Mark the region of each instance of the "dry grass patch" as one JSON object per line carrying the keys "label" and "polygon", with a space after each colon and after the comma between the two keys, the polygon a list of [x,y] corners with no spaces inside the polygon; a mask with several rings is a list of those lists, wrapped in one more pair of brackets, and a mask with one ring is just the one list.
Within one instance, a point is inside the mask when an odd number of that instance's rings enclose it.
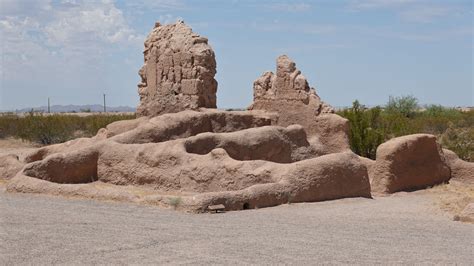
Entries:
{"label": "dry grass patch", "polygon": [[448,184],[444,184],[438,185],[427,190],[432,193],[436,199],[436,203],[442,210],[447,212],[455,216],[459,215],[459,214],[469,203],[474,202],[474,185],[455,181],[452,181]]}

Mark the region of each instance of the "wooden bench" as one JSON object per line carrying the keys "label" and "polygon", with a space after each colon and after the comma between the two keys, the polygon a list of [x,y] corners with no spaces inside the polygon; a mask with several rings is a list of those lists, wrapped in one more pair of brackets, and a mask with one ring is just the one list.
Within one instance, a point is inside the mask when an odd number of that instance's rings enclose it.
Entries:
{"label": "wooden bench", "polygon": [[219,205],[211,205],[207,207],[207,210],[210,212],[218,213],[219,212],[224,212],[225,208],[226,207],[222,204],[217,204]]}

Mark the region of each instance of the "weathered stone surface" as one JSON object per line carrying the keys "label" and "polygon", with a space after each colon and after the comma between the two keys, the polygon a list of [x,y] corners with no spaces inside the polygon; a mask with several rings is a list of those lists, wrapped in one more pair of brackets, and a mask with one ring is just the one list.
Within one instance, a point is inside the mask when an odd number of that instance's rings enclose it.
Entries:
{"label": "weathered stone surface", "polygon": [[[129,130],[108,138],[106,132],[92,139],[83,139],[42,148],[32,153],[30,161],[8,185],[8,191],[51,193],[58,189],[68,195],[91,195],[83,190],[87,188],[94,189],[83,185],[98,182],[116,185],[132,185],[140,187],[151,187],[160,192],[192,196],[183,201],[186,209],[204,211],[209,205],[224,204],[228,210],[272,206],[287,202],[314,201],[350,197],[370,197],[370,187],[366,167],[355,154],[348,152],[318,157],[318,147],[308,141],[303,126],[293,125],[287,127],[269,126],[271,119],[256,112],[230,112],[211,110],[201,110],[200,112],[190,111],[168,114],[141,121],[133,126],[125,125]],[[71,187],[72,184],[82,184],[77,188]],[[122,198],[131,198],[123,194]]]}
{"label": "weathered stone surface", "polygon": [[[370,159],[365,157],[359,156],[359,158],[362,164],[364,164],[366,167],[368,172],[370,173],[372,169],[375,165],[375,160]],[[373,176],[369,174],[369,180],[372,185],[372,180]]]}
{"label": "weathered stone surface", "polygon": [[155,116],[160,114],[177,112],[189,109],[198,109],[199,107],[216,108],[216,100],[217,82],[214,78],[216,71],[215,55],[206,38],[194,33],[191,28],[182,21],[178,21],[176,24],[164,25],[157,23],[145,41],[144,64],[139,73],[142,80],[138,86],[138,90],[140,97],[140,103],[137,109],[138,116]]}
{"label": "weathered stone surface", "polygon": [[474,184],[474,163],[461,160],[453,151],[447,149],[443,149],[444,154],[447,162],[451,170],[452,179],[466,183]]}
{"label": "weathered stone surface", "polygon": [[382,144],[377,148],[375,165],[372,166],[369,172],[371,182],[372,191],[384,193],[391,193],[399,191],[420,189],[447,181],[451,178],[451,173],[449,167],[446,162],[442,150],[436,141],[436,137],[428,134],[413,134],[392,139]]}
{"label": "weathered stone surface", "polygon": [[136,143],[153,143],[188,137],[205,132],[231,132],[249,128],[271,125],[272,121],[270,117],[265,114],[257,112],[233,112],[221,111],[210,109],[203,109],[198,112],[189,110],[178,113],[164,114],[139,123],[135,128],[110,138],[116,142],[129,144]]}
{"label": "weathered stone surface", "polygon": [[266,72],[254,82],[254,100],[249,110],[262,110],[276,113],[277,117],[276,125],[285,126],[295,124],[299,124],[303,126],[310,137],[317,137],[325,153],[340,152],[349,149],[349,144],[348,135],[349,125],[348,120],[334,114],[334,109],[320,99],[316,93],[314,88],[310,88],[307,80],[296,67],[295,63],[284,54],[277,59],[277,67],[276,74],[270,72]]}
{"label": "weathered stone surface", "polygon": [[[48,155],[40,160],[27,164],[23,172],[26,175],[58,183],[87,183],[96,180],[122,185],[136,185],[151,184],[160,185],[161,190],[182,190],[204,192],[210,190],[229,190],[241,189],[238,184],[255,182],[256,185],[263,180],[273,180],[273,176],[267,171],[259,169],[266,161],[284,163],[289,163],[311,158],[316,156],[310,144],[306,139],[306,135],[302,126],[294,125],[286,128],[275,126],[268,126],[245,129],[233,132],[221,133],[208,132],[173,140],[167,139],[157,143],[133,144],[114,142],[113,138],[105,140],[98,140],[92,145],[87,145],[82,148],[70,149],[69,145],[62,150],[49,151]],[[184,116],[189,115],[184,113],[175,113],[174,117]],[[217,159],[218,157],[227,158],[226,160]],[[173,122],[167,125],[173,128]],[[224,178],[225,182],[221,183]]]}
{"label": "weathered stone surface", "polygon": [[[43,160],[27,165],[27,170],[19,173],[8,185],[7,190],[19,192],[47,192],[51,186],[69,193],[70,183],[90,183],[95,169],[82,167],[86,161],[97,161],[97,179],[102,182],[120,185],[143,185],[156,188],[167,193],[182,193],[186,210],[205,211],[208,205],[224,204],[227,210],[237,210],[251,208],[273,206],[289,202],[305,202],[325,200],[347,197],[370,197],[370,188],[367,171],[356,155],[349,152],[322,156],[293,163],[283,164],[262,160],[236,160],[230,157],[224,148],[217,148],[206,154],[201,155],[185,152],[185,140],[176,140],[169,143],[145,144],[120,144],[108,141],[102,145],[64,154],[52,155]],[[29,182],[31,177],[49,182]],[[62,186],[57,187],[57,183],[69,183]],[[61,173],[56,169],[61,164]],[[69,176],[69,181],[64,179]],[[96,152],[98,146],[100,151]]]}
{"label": "weathered stone surface", "polygon": [[99,130],[97,136],[90,138],[80,138],[58,144],[51,145],[35,149],[25,155],[24,162],[28,163],[41,160],[52,154],[68,152],[74,151],[95,144],[100,141],[106,139],[125,144],[154,143],[162,142],[170,140],[189,137],[204,132],[231,132],[249,128],[271,125],[272,121],[270,117],[262,113],[256,112],[233,112],[221,111],[210,109],[204,109],[199,112],[190,110],[177,113],[167,114],[151,118],[146,117],[142,117],[132,120],[118,121],[110,124],[104,129]]}
{"label": "weathered stone surface", "polygon": [[[272,111],[278,107],[277,103],[284,102],[288,102],[293,105],[302,104],[307,105],[307,111],[314,116],[324,113],[334,113],[334,109],[322,101],[316,93],[314,88],[310,88],[307,80],[296,67],[296,65],[287,55],[283,55],[277,58],[277,68],[276,75],[268,71],[266,72],[254,82],[254,101],[249,109],[257,109],[270,110]],[[278,108],[277,111],[282,110]]]}
{"label": "weathered stone surface", "polygon": [[140,117],[140,118],[128,120],[122,120],[113,122],[107,125],[105,129],[106,129],[104,133],[106,138],[109,138],[122,133],[132,130],[136,128],[140,125],[146,122],[151,118],[147,117]]}
{"label": "weathered stone surface", "polygon": [[0,156],[0,179],[10,179],[14,176],[22,169],[25,164],[26,163],[24,163],[20,161],[18,156],[13,154],[10,154],[6,155]]}
{"label": "weathered stone surface", "polygon": [[49,156],[43,160],[37,161],[27,164],[23,170],[23,173],[28,176],[32,176],[41,179],[57,183],[68,183],[72,184],[81,183],[89,183],[97,180],[97,170],[98,150],[97,148],[101,146],[93,146],[90,148],[84,148],[77,151],[72,151],[68,153],[56,153]]}
{"label": "weathered stone surface", "polygon": [[41,160],[45,158],[50,155],[63,152],[67,152],[74,151],[78,149],[86,147],[96,143],[99,139],[100,140],[106,136],[100,135],[98,137],[88,138],[80,138],[68,141],[63,143],[55,144],[39,148],[34,150],[30,152],[25,155],[24,162],[28,163]]}

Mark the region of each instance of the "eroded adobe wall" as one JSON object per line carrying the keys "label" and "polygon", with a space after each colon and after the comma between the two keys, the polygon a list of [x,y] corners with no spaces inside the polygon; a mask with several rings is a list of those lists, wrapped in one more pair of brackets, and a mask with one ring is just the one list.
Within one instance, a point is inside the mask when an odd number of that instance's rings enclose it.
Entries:
{"label": "eroded adobe wall", "polygon": [[315,89],[310,87],[307,80],[296,67],[296,65],[287,55],[283,55],[277,58],[276,65],[276,74],[269,71],[266,72],[254,82],[253,88],[254,92],[254,100],[249,110],[260,110],[276,113],[278,118],[276,124],[282,126],[286,126],[294,124],[299,124],[304,127],[309,137],[316,137],[321,145],[321,150],[325,150],[325,153],[339,152],[349,149],[349,143],[348,136],[349,124],[347,120],[339,116],[334,114],[334,109],[322,100],[316,93]]}
{"label": "eroded adobe wall", "polygon": [[164,25],[156,23],[154,28],[145,41],[144,58],[144,64],[139,73],[141,81],[138,85],[138,90],[140,97],[140,103],[137,109],[138,116],[154,116],[166,113],[172,113],[190,109],[195,110],[201,107],[216,108],[216,102],[217,82],[214,78],[216,71],[216,62],[214,53],[206,38],[195,33],[182,20],[174,24]]}

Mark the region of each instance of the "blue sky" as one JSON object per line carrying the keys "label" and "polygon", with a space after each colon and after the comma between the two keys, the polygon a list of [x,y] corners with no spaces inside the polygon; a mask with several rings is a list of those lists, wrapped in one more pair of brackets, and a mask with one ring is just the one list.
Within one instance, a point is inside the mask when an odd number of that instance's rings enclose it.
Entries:
{"label": "blue sky", "polygon": [[252,82],[265,71],[275,69],[275,60],[278,55],[287,54],[296,62],[298,67],[323,99],[334,106],[349,106],[355,98],[367,105],[385,104],[389,96],[414,95],[424,104],[440,104],[450,106],[474,106],[473,69],[473,8],[471,0],[372,0],[254,1],[234,0],[226,1],[142,0],[129,1],[121,0],[88,1],[78,0],[0,0],[0,40],[1,44],[0,85],[0,110],[45,105],[49,96],[53,104],[90,104],[101,103],[102,93],[106,93],[109,106],[136,106],[139,100],[136,85],[139,81],[138,71],[143,63],[143,41],[155,22],[170,23],[182,18],[198,33],[209,38],[217,58],[218,108],[247,107],[252,102]]}

